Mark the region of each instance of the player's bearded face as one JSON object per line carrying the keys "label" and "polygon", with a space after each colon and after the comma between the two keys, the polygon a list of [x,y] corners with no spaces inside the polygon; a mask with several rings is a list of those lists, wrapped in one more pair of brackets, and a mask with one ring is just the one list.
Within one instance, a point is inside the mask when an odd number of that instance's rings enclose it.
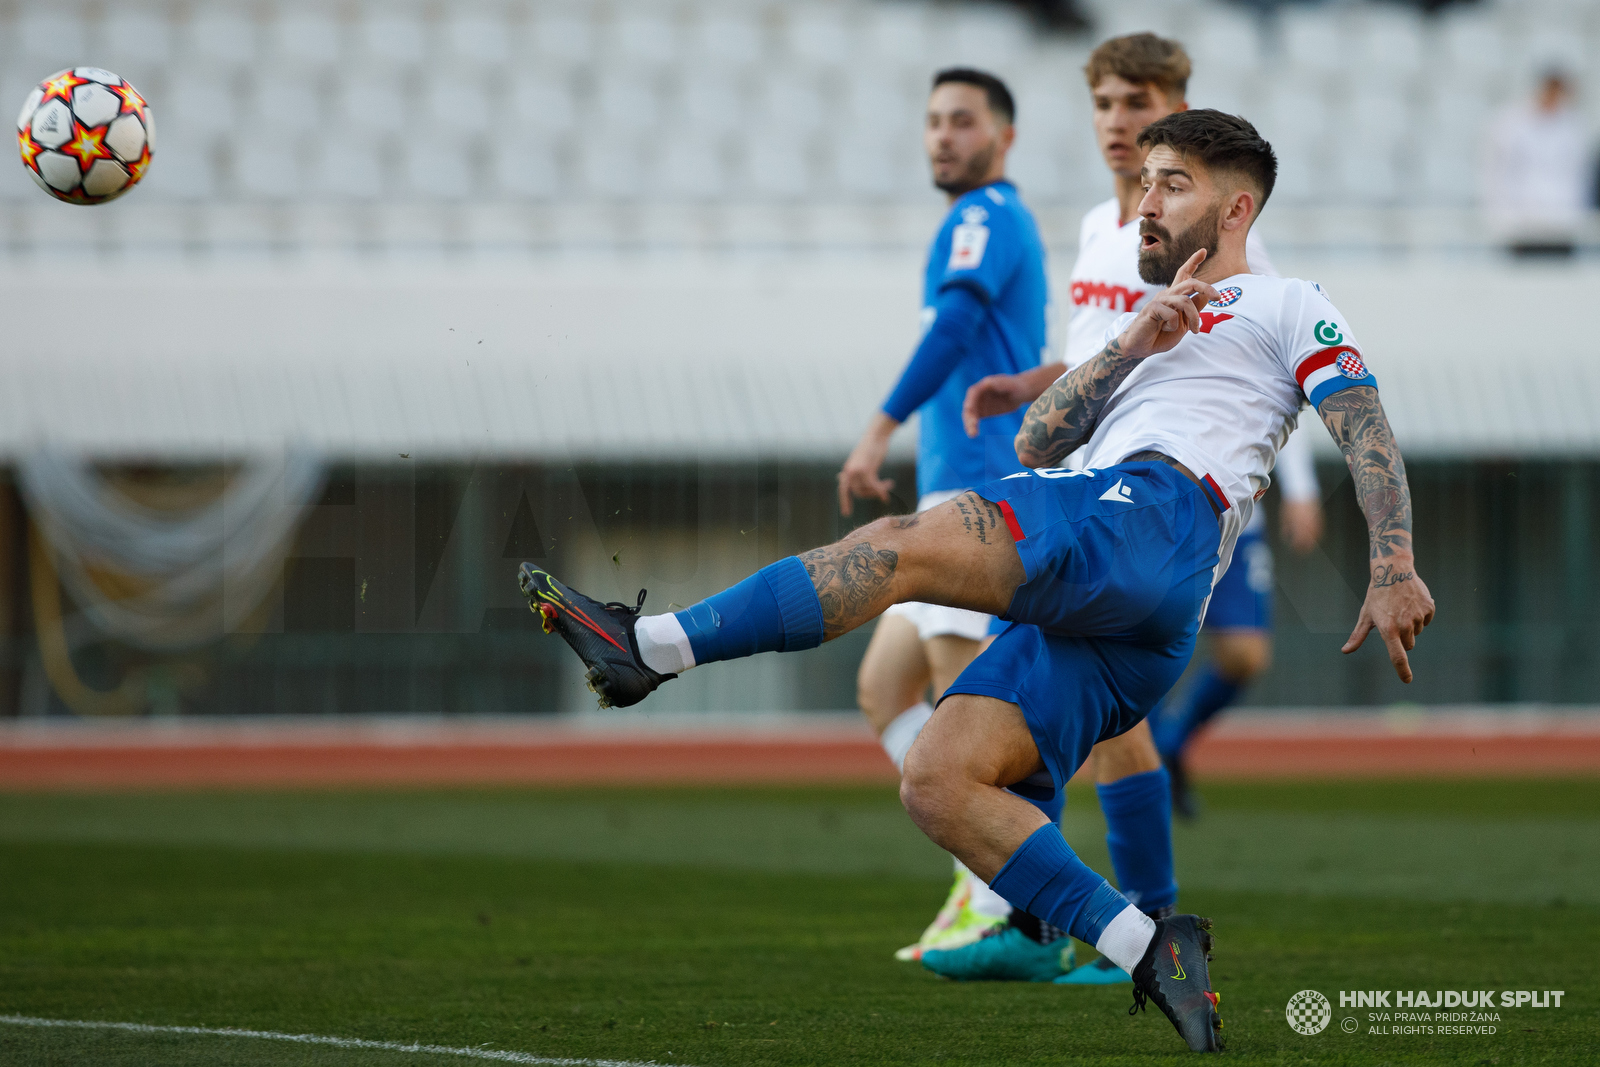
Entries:
{"label": "player's bearded face", "polygon": [[1141,247],[1139,258],[1139,275],[1145,282],[1165,287],[1172,284],[1178,271],[1197,250],[1206,249],[1208,261],[1216,256],[1222,204],[1214,205],[1191,225],[1174,235],[1167,227],[1148,218],[1142,219],[1140,225],[1140,236],[1153,235],[1160,240],[1152,247]]}
{"label": "player's bearded face", "polygon": [[933,160],[933,174],[935,186],[949,195],[960,195],[984,184],[999,146],[992,140],[973,150],[964,160],[953,152],[936,155]]}

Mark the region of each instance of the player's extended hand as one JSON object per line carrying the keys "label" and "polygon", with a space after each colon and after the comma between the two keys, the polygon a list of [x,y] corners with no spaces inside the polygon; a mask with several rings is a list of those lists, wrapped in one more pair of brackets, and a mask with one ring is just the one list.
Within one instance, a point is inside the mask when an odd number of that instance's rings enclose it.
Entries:
{"label": "player's extended hand", "polygon": [[1305,555],[1315,548],[1322,536],[1324,528],[1324,514],[1320,503],[1315,500],[1285,500],[1281,504],[1280,525],[1283,539],[1296,554]]}
{"label": "player's extended hand", "polygon": [[1172,286],[1151,298],[1124,331],[1119,339],[1122,352],[1137,359],[1169,351],[1188,333],[1199,333],[1202,326],[1199,311],[1207,302],[1220,299],[1218,291],[1207,283],[1192,277],[1206,257],[1206,249],[1200,249],[1177,271]]}
{"label": "player's extended hand", "polygon": [[1415,572],[1414,562],[1410,558],[1395,557],[1385,562],[1374,564],[1371,582],[1355,628],[1342,650],[1347,655],[1360,647],[1369,633],[1376,628],[1387,647],[1391,661],[1401,682],[1410,683],[1413,678],[1406,653],[1413,648],[1424,627],[1432,621],[1435,613],[1435,604],[1425,584]]}
{"label": "player's extended hand", "polygon": [[963,424],[968,438],[978,437],[980,419],[1009,413],[1033,401],[1037,395],[1028,381],[1021,375],[995,374],[984,377],[970,387],[965,396],[962,411]]}
{"label": "player's extended hand", "polygon": [[887,454],[890,435],[896,425],[880,413],[855,447],[838,474],[839,511],[845,516],[852,515],[854,498],[869,498],[887,502],[895,482],[879,476]]}

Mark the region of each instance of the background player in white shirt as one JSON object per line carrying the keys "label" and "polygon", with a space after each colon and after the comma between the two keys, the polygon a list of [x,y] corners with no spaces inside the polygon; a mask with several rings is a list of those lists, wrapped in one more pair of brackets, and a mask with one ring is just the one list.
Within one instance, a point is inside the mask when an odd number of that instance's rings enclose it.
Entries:
{"label": "background player in white shirt", "polygon": [[[1146,32],[1110,39],[1096,48],[1085,67],[1097,143],[1113,177],[1114,195],[1085,214],[1070,283],[1071,314],[1062,361],[1021,374],[989,376],[969,390],[964,411],[970,433],[983,417],[1031,402],[1061,374],[1083,364],[1103,350],[1108,329],[1123,314],[1140,309],[1162,287],[1142,280],[1139,271],[1142,152],[1136,139],[1147,124],[1188,107],[1184,94],[1192,65],[1181,44]],[[1219,588],[1217,619],[1224,625],[1206,627],[1210,657],[1200,684],[1190,688],[1167,734],[1173,754],[1158,750],[1150,730],[1157,717],[1095,747],[1092,764],[1120,889],[1153,913],[1174,907],[1177,895],[1167,795],[1184,815],[1192,810],[1181,759],[1182,748],[1195,726],[1220,710],[1219,694],[1231,698],[1270,664],[1270,551],[1264,542],[1264,518],[1259,512],[1242,542],[1240,556],[1252,565],[1232,569]],[[1302,440],[1288,444],[1279,460],[1291,470],[1285,484],[1284,533],[1291,544],[1302,551],[1314,546],[1323,526],[1319,494],[1309,453]],[[1101,960],[1063,978],[1069,984],[1127,981],[1126,974]],[[1277,274],[1253,230],[1246,237],[1246,256],[1252,273]],[[1029,955],[1026,946],[995,942],[964,950],[963,956]],[[964,957],[934,955],[924,962],[945,973],[963,974],[972,968]],[[1003,973],[1005,966],[995,960],[988,969]]]}

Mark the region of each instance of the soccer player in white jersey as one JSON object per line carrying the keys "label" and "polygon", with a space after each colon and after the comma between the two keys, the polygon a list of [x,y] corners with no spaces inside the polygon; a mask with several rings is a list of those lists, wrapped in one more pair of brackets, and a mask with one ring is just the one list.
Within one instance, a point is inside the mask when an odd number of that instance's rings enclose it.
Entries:
{"label": "soccer player in white jersey", "polygon": [[[1197,109],[1167,116],[1143,130],[1145,196],[1140,204],[1141,277],[1165,289],[1111,326],[1101,353],[1058,379],[1030,406],[1014,445],[1027,470],[989,483],[922,513],[876,520],[831,545],[782,559],[686,610],[644,617],[637,608],[594,601],[527,562],[518,575],[531,607],[584,660],[592,689],[613,706],[631,706],[683,671],[718,660],[813,647],[871,621],[894,603],[921,601],[995,614],[1011,623],[952,685],[906,758],[900,796],[917,825],[1013,905],[1090,944],[1133,976],[1135,1010],[1153,1002],[1193,1050],[1218,1051],[1222,1022],[1209,978],[1210,922],[1190,914],[1152,919],[1080,860],[1028,792],[1063,789],[1097,742],[1129,732],[1171,687],[1192,653],[1205,605],[1305,403],[1317,411],[1348,463],[1371,543],[1369,585],[1345,653],[1377,631],[1402,682],[1413,680],[1408,654],[1434,615],[1433,601],[1415,566],[1406,471],[1351,325],[1315,283],[1250,274],[1245,239],[1276,183],[1276,155],[1247,120]],[[1082,468],[1060,465],[1081,450]]]}
{"label": "soccer player in white jersey", "polygon": [[[1106,330],[1122,313],[1137,310],[1160,288],[1140,278],[1138,211],[1143,154],[1135,142],[1145,125],[1188,106],[1184,96],[1192,65],[1181,44],[1146,32],[1110,39],[1096,48],[1083,70],[1092,99],[1096,141],[1113,179],[1114,195],[1088,212],[1081,223],[1078,253],[1070,278],[1071,314],[1063,360],[1017,375],[991,375],[969,389],[963,411],[969,428],[998,413],[1032,402],[1056,377],[1096,356],[1103,346]],[[1091,760],[1119,889],[1153,915],[1174,910],[1178,892],[1171,847],[1171,804],[1181,796],[1183,737],[1169,729],[1175,752],[1170,762],[1151,737],[1152,720],[1097,746]],[[1224,691],[1234,694],[1270,662],[1270,550],[1264,542],[1264,512],[1258,510],[1235,555],[1250,564],[1230,567],[1213,596],[1205,624],[1212,662],[1181,708],[1186,712]],[[935,951],[924,958],[930,969],[961,977],[1016,977],[1029,972],[1034,950],[1023,940],[1010,936],[955,950]],[[1286,533],[1298,548],[1308,531],[1313,545],[1321,525],[1319,496],[1308,450],[1298,440],[1286,446],[1279,463],[1286,473]],[[1057,979],[1066,984],[1104,984],[1128,981],[1128,975],[1102,958]],[[1247,235],[1246,254],[1252,273],[1276,274],[1256,233]]]}
{"label": "soccer player in white jersey", "polygon": [[[1122,313],[1138,310],[1156,289],[1138,276],[1137,206],[1142,194],[1139,175],[1143,157],[1133,143],[1145,125],[1189,106],[1184,98],[1191,64],[1181,44],[1145,32],[1107,40],[1097,48],[1084,68],[1092,98],[1097,143],[1114,178],[1115,195],[1088,212],[1082,220],[1078,254],[1069,281],[1072,310],[1063,362],[1070,371],[1098,353],[1107,328]],[[1174,811],[1191,819],[1197,811],[1182,754],[1195,733],[1238,696],[1271,662],[1272,557],[1266,540],[1265,509],[1258,509],[1236,548],[1235,561],[1216,588],[1205,621],[1208,662],[1182,696],[1163,705],[1149,720],[1156,752],[1168,770]],[[1282,493],[1281,526],[1284,539],[1297,552],[1309,552],[1320,539],[1323,523],[1320,495],[1309,447],[1301,434],[1284,443],[1274,477]],[[1149,729],[1130,732],[1124,763],[1109,773],[1148,765],[1151,753]],[[1252,274],[1277,275],[1258,233],[1249,232],[1245,254]],[[1097,779],[1105,783],[1110,754],[1109,747],[1095,756]]]}

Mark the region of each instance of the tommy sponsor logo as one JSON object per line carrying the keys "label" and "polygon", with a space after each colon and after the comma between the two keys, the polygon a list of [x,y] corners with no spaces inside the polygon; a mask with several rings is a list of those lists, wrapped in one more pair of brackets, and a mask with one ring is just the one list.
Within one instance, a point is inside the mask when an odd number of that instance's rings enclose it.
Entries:
{"label": "tommy sponsor logo", "polygon": [[1219,299],[1210,302],[1207,306],[1218,308],[1229,306],[1236,302],[1242,295],[1242,288],[1235,286],[1230,286],[1219,290]]}
{"label": "tommy sponsor logo", "polygon": [[1217,324],[1233,319],[1234,315],[1200,311],[1199,316],[1201,320],[1200,332],[1208,335]]}
{"label": "tommy sponsor logo", "polygon": [[1343,340],[1343,335],[1336,324],[1328,320],[1319,320],[1314,327],[1314,336],[1319,343],[1331,346],[1340,344]]}
{"label": "tommy sponsor logo", "polygon": [[1071,299],[1075,306],[1098,306],[1113,310],[1126,312],[1134,310],[1134,306],[1146,295],[1147,290],[1132,290],[1123,286],[1103,282],[1083,281],[1073,281],[1071,285]]}

